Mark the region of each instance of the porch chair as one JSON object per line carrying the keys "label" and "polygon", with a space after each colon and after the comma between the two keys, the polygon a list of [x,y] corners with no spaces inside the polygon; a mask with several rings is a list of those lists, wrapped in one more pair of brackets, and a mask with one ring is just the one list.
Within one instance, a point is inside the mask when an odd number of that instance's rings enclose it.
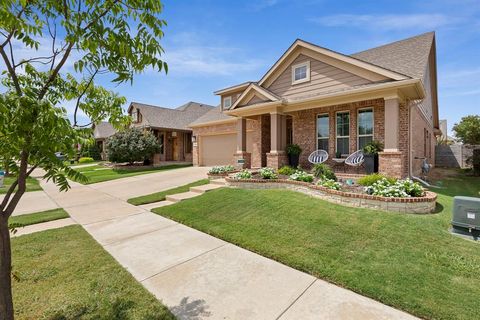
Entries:
{"label": "porch chair", "polygon": [[357,173],[358,171],[360,166],[362,166],[364,162],[364,155],[362,150],[357,150],[357,151],[351,154],[346,158],[345,163],[345,164],[353,167],[357,167]]}
{"label": "porch chair", "polygon": [[324,162],[328,159],[329,155],[328,154],[325,150],[320,149],[311,153],[308,158],[308,161],[313,164],[319,164]]}

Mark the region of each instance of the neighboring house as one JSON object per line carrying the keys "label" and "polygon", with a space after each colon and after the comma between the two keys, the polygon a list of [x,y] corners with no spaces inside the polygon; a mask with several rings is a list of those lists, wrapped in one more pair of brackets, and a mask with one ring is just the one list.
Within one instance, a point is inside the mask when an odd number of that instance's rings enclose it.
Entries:
{"label": "neighboring house", "polygon": [[128,113],[132,118],[132,126],[151,130],[158,139],[160,146],[160,152],[154,155],[153,164],[158,164],[165,161],[192,162],[192,130],[187,126],[191,123],[214,108],[213,106],[202,104],[195,102],[189,102],[179,107],[172,109],[132,102],[128,109]]}
{"label": "neighboring house", "polygon": [[243,83],[214,92],[220,96],[221,107],[210,111],[189,125],[193,130],[193,164],[200,165],[235,164],[245,167],[280,167],[287,164],[286,145],[293,142],[303,149],[300,160],[301,167],[309,168],[308,155],[316,149],[324,149],[330,154],[329,165],[337,152],[343,155],[351,154],[373,140],[378,140],[385,144],[385,150],[379,156],[380,172],[399,177],[419,174],[421,162],[417,157],[426,157],[429,163],[434,163],[435,136],[440,135],[438,111],[435,38],[435,33],[431,32],[350,55],[343,54],[297,39],[259,81]]}
{"label": "neighboring house", "polygon": [[107,138],[115,134],[116,131],[110,123],[106,122],[101,122],[93,126],[93,132],[94,138],[98,147],[100,151],[101,159],[103,160],[107,160],[106,150],[105,147],[105,142]]}

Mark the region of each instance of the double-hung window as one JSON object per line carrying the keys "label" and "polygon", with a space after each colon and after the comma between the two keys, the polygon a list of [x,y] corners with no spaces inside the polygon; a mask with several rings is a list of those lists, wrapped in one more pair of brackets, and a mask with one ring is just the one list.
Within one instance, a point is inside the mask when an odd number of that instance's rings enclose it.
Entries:
{"label": "double-hung window", "polygon": [[342,154],[349,154],[349,147],[350,131],[349,133],[350,125],[350,116],[349,112],[338,112],[336,115],[336,152],[340,152]]}
{"label": "double-hung window", "polygon": [[305,82],[310,81],[310,61],[305,61],[307,62],[300,63],[292,66],[292,84],[296,84]]}
{"label": "double-hung window", "polygon": [[373,141],[373,127],[374,129],[373,109],[363,109],[358,111],[358,117],[357,121],[358,125],[358,149],[362,149],[364,146]]}
{"label": "double-hung window", "polygon": [[328,152],[329,148],[329,118],[328,114],[317,115],[317,149],[324,150]]}

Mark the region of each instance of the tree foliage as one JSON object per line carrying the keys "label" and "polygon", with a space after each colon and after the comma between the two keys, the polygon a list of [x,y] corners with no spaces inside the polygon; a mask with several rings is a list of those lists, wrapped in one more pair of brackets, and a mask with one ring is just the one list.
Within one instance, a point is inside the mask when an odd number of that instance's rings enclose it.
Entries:
{"label": "tree foliage", "polygon": [[118,163],[127,162],[131,164],[137,161],[143,161],[152,157],[155,153],[159,151],[160,147],[158,140],[151,131],[143,130],[136,128],[131,128],[119,132],[108,138],[106,144],[107,153],[110,161]]}
{"label": "tree foliage", "polygon": [[[157,0],[106,0],[102,1],[80,0],[2,0],[0,4],[0,62],[2,74],[1,81],[4,89],[0,95],[0,161],[16,178],[0,203],[0,320],[13,318],[13,309],[11,293],[11,259],[8,220],[26,190],[26,180],[35,168],[42,167],[46,172],[44,177],[53,181],[62,190],[69,190],[68,178],[82,180],[83,176],[56,158],[54,153],[60,151],[71,159],[76,153],[75,145],[79,143],[86,144],[91,136],[90,125],[106,119],[119,129],[128,124],[129,118],[123,115],[122,105],[126,102],[124,98],[115,93],[95,84],[95,79],[98,75],[117,83],[132,82],[135,74],[149,68],[160,71],[167,71],[167,65],[162,59],[163,48],[160,44],[166,22],[159,17],[163,5]],[[67,116],[66,103],[72,106],[72,121]],[[83,123],[79,120],[80,113],[91,119]]]}
{"label": "tree foliage", "polygon": [[460,140],[461,142],[465,144],[480,145],[480,115],[469,115],[462,118],[460,122],[455,124],[452,129],[455,133],[456,138]]}

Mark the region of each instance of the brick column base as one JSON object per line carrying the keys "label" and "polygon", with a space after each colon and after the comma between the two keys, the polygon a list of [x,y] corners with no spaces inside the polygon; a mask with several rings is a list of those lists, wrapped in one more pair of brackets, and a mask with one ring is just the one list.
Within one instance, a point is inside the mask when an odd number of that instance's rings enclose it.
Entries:
{"label": "brick column base", "polygon": [[394,151],[387,151],[383,152],[379,152],[379,173],[383,174],[387,176],[399,178],[403,178],[403,169],[402,152]]}
{"label": "brick column base", "polygon": [[266,154],[267,160],[267,167],[273,168],[276,169],[280,168],[283,166],[288,165],[288,158],[285,152],[277,152],[273,153],[268,153]]}
{"label": "brick column base", "polygon": [[[240,151],[239,151],[234,154],[234,159],[235,163],[234,166],[238,169],[242,169],[251,168],[251,153]],[[239,163],[238,159],[239,160],[243,160],[243,163]]]}

